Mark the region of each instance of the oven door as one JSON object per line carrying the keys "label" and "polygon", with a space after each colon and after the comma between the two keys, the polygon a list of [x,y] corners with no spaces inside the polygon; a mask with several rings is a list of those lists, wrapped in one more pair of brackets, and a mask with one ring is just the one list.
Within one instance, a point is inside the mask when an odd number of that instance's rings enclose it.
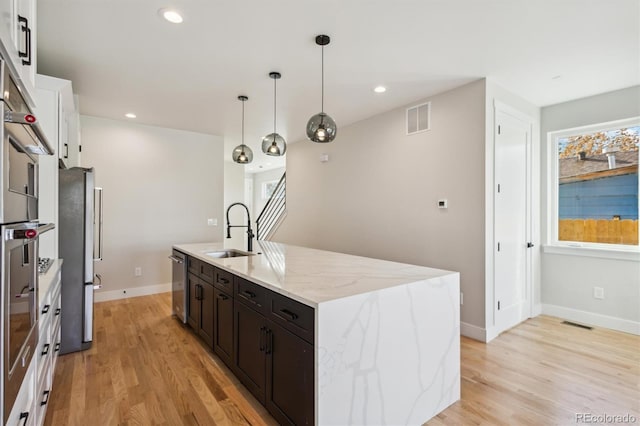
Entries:
{"label": "oven door", "polygon": [[[38,167],[37,156],[30,153],[27,147],[34,142],[34,134],[28,127],[22,124],[5,122],[3,126],[2,137],[2,205],[0,211],[0,223],[10,223],[36,220],[38,216],[38,190],[37,186],[38,180]],[[6,105],[0,102],[0,113],[5,114],[8,110]]]}
{"label": "oven door", "polygon": [[2,304],[4,319],[4,326],[2,332],[2,350],[4,382],[4,409],[5,419],[10,412],[37,345],[38,333],[37,284],[38,222],[24,222],[19,224],[5,225],[0,227],[2,238],[2,276]]}

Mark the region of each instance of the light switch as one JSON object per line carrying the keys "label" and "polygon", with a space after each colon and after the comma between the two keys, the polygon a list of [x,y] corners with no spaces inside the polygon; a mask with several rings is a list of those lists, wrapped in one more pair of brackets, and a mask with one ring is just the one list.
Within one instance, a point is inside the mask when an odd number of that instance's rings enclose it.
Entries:
{"label": "light switch", "polygon": [[207,225],[210,226],[217,226],[218,224],[217,218],[209,218],[207,221]]}
{"label": "light switch", "polygon": [[443,209],[447,209],[448,207],[448,203],[447,199],[440,199],[442,200],[438,200],[438,208]]}

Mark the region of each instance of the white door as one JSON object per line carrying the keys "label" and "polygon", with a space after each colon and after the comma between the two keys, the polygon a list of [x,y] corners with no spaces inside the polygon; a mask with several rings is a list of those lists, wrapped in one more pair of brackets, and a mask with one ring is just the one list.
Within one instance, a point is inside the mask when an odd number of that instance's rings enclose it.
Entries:
{"label": "white door", "polygon": [[498,333],[508,329],[528,318],[531,314],[530,267],[528,249],[530,235],[530,206],[531,192],[530,187],[531,157],[530,153],[531,139],[531,128],[530,123],[497,107],[496,114],[495,165],[495,221],[494,226],[495,238],[494,271],[495,283],[494,300],[495,326]]}

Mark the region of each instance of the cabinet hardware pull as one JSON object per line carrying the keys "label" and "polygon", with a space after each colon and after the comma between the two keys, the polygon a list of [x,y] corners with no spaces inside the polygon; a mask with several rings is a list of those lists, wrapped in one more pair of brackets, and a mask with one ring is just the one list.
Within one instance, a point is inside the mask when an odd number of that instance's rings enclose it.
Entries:
{"label": "cabinet hardware pull", "polygon": [[259,351],[262,352],[265,350],[265,335],[266,329],[264,326],[260,328],[260,334],[259,347]]}
{"label": "cabinet hardware pull", "polygon": [[19,421],[24,419],[22,426],[25,426],[27,424],[27,420],[29,416],[29,412],[22,412],[19,417]]}
{"label": "cabinet hardware pull", "polygon": [[218,277],[217,283],[218,282],[224,284],[228,284],[229,282],[229,280],[225,278],[221,277]]}
{"label": "cabinet hardware pull", "polygon": [[57,316],[60,315],[61,311],[61,308],[57,308],[55,312],[56,317]]}
{"label": "cabinet hardware pull", "polygon": [[219,298],[222,300],[227,300],[228,298],[229,297],[223,294],[219,294]]}
{"label": "cabinet hardware pull", "polygon": [[298,315],[292,312],[287,309],[280,309],[280,314],[281,312],[285,316],[288,321],[295,321],[298,317]]}
{"label": "cabinet hardware pull", "polygon": [[46,398],[42,401],[41,401],[40,405],[43,406],[47,404],[49,399],[50,391],[48,390],[43,392],[43,397]]}
{"label": "cabinet hardware pull", "polygon": [[266,349],[265,353],[267,354],[271,354],[273,349],[273,334],[272,330],[268,329],[266,331]]}
{"label": "cabinet hardware pull", "polygon": [[22,64],[27,66],[31,65],[31,30],[29,27],[28,19],[22,16],[18,15],[18,22],[21,24],[20,29],[25,35],[25,52],[19,51],[17,55],[21,58],[27,58],[22,60]]}
{"label": "cabinet hardware pull", "polygon": [[54,351],[57,352],[60,350],[60,343],[56,343]]}
{"label": "cabinet hardware pull", "polygon": [[41,353],[42,356],[44,356],[48,354],[50,346],[50,344],[46,343],[48,344],[45,344],[42,352]]}
{"label": "cabinet hardware pull", "polygon": [[256,294],[253,292],[246,290],[244,290],[241,294],[250,299],[252,299],[256,297]]}
{"label": "cabinet hardware pull", "polygon": [[49,309],[50,309],[50,305],[46,304],[42,310],[42,314],[44,314],[48,313]]}
{"label": "cabinet hardware pull", "polygon": [[68,159],[69,157],[69,148],[68,143],[64,143],[65,152],[63,156],[63,158]]}
{"label": "cabinet hardware pull", "polygon": [[198,284],[197,286],[196,284],[196,299],[198,300],[202,300],[202,286]]}

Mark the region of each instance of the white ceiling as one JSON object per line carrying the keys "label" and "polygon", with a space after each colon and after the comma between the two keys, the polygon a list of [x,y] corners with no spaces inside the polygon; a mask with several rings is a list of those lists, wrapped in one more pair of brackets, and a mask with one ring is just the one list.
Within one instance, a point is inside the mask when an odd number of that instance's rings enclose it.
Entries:
{"label": "white ceiling", "polygon": [[[340,127],[486,76],[536,105],[542,106],[640,84],[640,1],[634,0],[249,0],[39,0],[38,5],[38,73],[72,80],[83,114],[123,120],[126,112],[136,112],[136,122],[225,136],[226,158],[240,141],[241,105],[236,96],[246,94],[245,142],[254,149],[254,166],[273,167],[279,164],[260,152],[260,138],[273,130],[273,81],[267,76],[271,70],[283,73],[278,83],[278,130],[289,142],[303,139],[307,118],[320,111],[320,49],[313,40],[318,33],[331,35],[331,44],[325,48],[325,110],[338,124],[338,138],[332,143],[340,143]],[[158,17],[159,8],[174,7],[185,16],[182,25],[171,24]],[[381,83],[389,89],[385,94],[375,94],[372,89]]]}

